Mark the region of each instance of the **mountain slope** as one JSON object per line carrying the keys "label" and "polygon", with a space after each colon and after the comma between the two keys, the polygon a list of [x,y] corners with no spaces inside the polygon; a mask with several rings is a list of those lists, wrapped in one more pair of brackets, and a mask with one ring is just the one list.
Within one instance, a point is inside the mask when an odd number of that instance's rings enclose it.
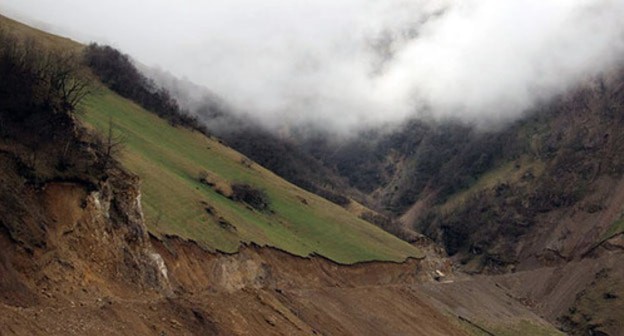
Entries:
{"label": "mountain slope", "polygon": [[[410,257],[422,257],[422,253],[416,248],[353,215],[344,209],[313,194],[304,191],[280,178],[236,152],[198,132],[171,125],[133,103],[94,83],[95,92],[82,104],[82,118],[105,135],[112,121],[116,139],[119,135],[125,139],[121,159],[128,168],[143,179],[142,201],[151,233],[157,236],[174,235],[199,242],[205,248],[234,253],[243,244],[270,245],[297,255],[319,254],[342,263],[376,260],[402,261]],[[35,41],[45,48],[79,52],[83,47],[78,43],[33,29],[2,17],[2,28],[21,39]],[[252,190],[267,193],[268,209],[257,210],[247,202],[237,200],[232,190],[233,184],[250,185]]]}
{"label": "mountain slope", "polygon": [[[13,109],[0,108],[0,287],[0,335],[283,335],[338,334],[377,335],[518,335],[528,331],[537,335],[560,335],[551,325],[506,295],[502,289],[486,282],[453,275],[451,263],[428,246],[427,257],[403,259],[420,254],[417,249],[350,215],[347,211],[293,186],[204,135],[174,126],[96,84],[98,91],[86,100],[81,118],[73,106],[53,105],[59,92],[49,90],[45,100],[20,87],[29,80],[18,75],[38,70],[38,62],[21,64],[17,73],[12,65],[22,60],[9,44],[0,44],[0,70],[12,76],[0,76],[0,106],[9,106]],[[17,25],[22,35],[56,41],[55,48],[78,48],[74,43]],[[37,59],[50,50],[18,49],[25,45],[17,43],[18,50]],[[242,188],[255,197],[242,197],[232,182],[249,183],[252,187]],[[125,148],[119,157],[109,155],[123,134]],[[240,243],[247,235],[251,241],[276,245],[280,248]],[[50,86],[37,83],[26,87],[39,94]],[[151,212],[149,234],[143,210]],[[71,70],[71,77],[81,81],[80,70]],[[230,247],[235,253],[206,250]],[[442,282],[432,280],[442,272],[447,273]],[[15,93],[27,103],[15,104]],[[270,202],[256,191],[264,188]],[[402,262],[370,261],[371,257]],[[51,78],[45,77],[42,84],[51,84]],[[325,256],[307,256],[311,251]],[[369,261],[345,265],[360,260]]]}
{"label": "mountain slope", "polygon": [[[218,142],[199,133],[168,125],[165,121],[103,88],[99,93],[92,95],[85,104],[85,120],[102,132],[106,132],[111,120],[114,132],[125,138],[125,147],[121,156],[121,162],[143,179],[143,194],[142,201],[150,230],[156,235],[171,234],[197,241],[208,248],[229,252],[235,252],[242,242],[273,246],[298,255],[319,254],[343,263],[371,260],[401,260],[422,255],[417,249],[351,214],[342,208],[315,195],[304,191],[280,178]],[[227,197],[233,183],[245,183],[266,191],[270,201],[270,211],[260,211]],[[209,185],[200,181],[200,172],[205,171]]]}

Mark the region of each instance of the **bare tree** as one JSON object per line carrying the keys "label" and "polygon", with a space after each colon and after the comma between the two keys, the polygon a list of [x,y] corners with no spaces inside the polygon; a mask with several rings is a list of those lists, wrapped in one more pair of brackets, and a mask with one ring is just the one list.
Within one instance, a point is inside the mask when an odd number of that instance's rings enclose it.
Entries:
{"label": "bare tree", "polygon": [[121,152],[126,141],[126,137],[121,134],[115,134],[114,129],[114,125],[112,119],[110,117],[106,138],[103,142],[102,147],[103,152],[102,165],[102,169],[106,170],[115,157]]}
{"label": "bare tree", "polygon": [[42,55],[37,67],[37,78],[42,88],[40,92],[43,96],[41,100],[55,112],[70,113],[76,112],[79,104],[90,92],[91,84],[89,77],[83,74],[78,56],[72,52],[50,52]]}
{"label": "bare tree", "polygon": [[86,73],[79,54],[74,51],[64,51],[43,46],[32,39],[19,38],[10,32],[0,29],[0,73],[4,80],[0,85],[0,94],[11,96],[13,102],[8,106],[15,110],[21,108],[26,112],[34,106],[46,112],[59,113],[75,113],[80,102],[91,92],[91,79]]}

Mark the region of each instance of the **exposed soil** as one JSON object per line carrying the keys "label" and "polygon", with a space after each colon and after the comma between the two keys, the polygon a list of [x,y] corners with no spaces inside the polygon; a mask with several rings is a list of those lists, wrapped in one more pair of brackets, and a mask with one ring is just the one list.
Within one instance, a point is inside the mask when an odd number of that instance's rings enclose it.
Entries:
{"label": "exposed soil", "polygon": [[[174,237],[153,238],[148,235],[143,222],[137,178],[119,169],[112,169],[107,179],[94,187],[77,181],[54,181],[35,186],[27,184],[15,173],[13,160],[0,155],[3,208],[0,217],[0,335],[345,335],[468,335],[476,328],[465,321],[488,328],[514,325],[519,316],[547,329],[546,323],[493,286],[463,280],[457,283],[449,261],[435,253],[436,247],[430,247],[427,258],[408,260],[402,263],[372,262],[353,265],[340,265],[320,256],[298,257],[270,247],[246,246],[233,255],[207,251],[194,242]],[[433,281],[434,276],[447,283]]]}
{"label": "exposed soil", "polygon": [[114,293],[87,293],[78,296],[72,293],[54,292],[52,297],[37,295],[39,301],[21,306],[6,304],[0,306],[1,334],[36,335],[100,334],[112,335],[314,335],[469,335],[472,329],[460,317],[485,328],[504,327],[525,320],[548,328],[546,323],[492,285],[461,279],[455,283],[452,274],[442,283],[432,281],[428,264],[422,260],[411,260],[402,264],[376,262],[350,266],[338,265],[321,257],[299,258],[271,248],[247,247],[232,255],[207,252],[192,242],[170,238],[164,241],[152,240],[155,250],[162,255],[168,268],[172,292],[160,295],[144,290],[119,290]]}
{"label": "exposed soil", "polygon": [[621,335],[624,328],[624,267],[621,262],[624,255],[624,248],[618,238],[598,250],[594,256],[580,260],[570,262],[562,266],[542,268],[487,278],[510,292],[512,296],[553,323],[561,324],[566,331],[575,335]]}

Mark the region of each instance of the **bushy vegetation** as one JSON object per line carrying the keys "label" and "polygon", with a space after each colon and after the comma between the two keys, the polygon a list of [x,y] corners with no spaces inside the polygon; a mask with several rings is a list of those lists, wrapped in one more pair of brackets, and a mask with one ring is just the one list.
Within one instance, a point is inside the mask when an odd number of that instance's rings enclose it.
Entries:
{"label": "bushy vegetation", "polygon": [[18,99],[11,101],[3,101],[4,104],[13,103],[8,106],[14,109],[21,108],[22,112],[26,107],[20,107],[18,102],[31,103],[25,106],[47,107],[53,113],[75,111],[76,103],[85,95],[86,82],[78,73],[78,64],[73,53],[45,49],[32,40],[22,40],[0,29],[0,58],[2,66],[2,92],[5,96],[9,93],[15,94]]}
{"label": "bushy vegetation", "polygon": [[80,69],[79,59],[75,53],[46,49],[32,40],[20,39],[3,30],[0,30],[0,111],[3,125],[13,122],[20,122],[30,119],[27,124],[38,130],[38,134],[46,133],[54,124],[51,119],[60,118],[75,113],[81,100],[89,93],[89,81]]}
{"label": "bushy vegetation", "polygon": [[443,202],[447,197],[460,190],[467,188],[494,165],[503,154],[508,155],[513,149],[505,145],[510,141],[505,134],[497,133],[479,132],[470,126],[457,122],[448,121],[437,124],[414,120],[401,128],[390,132],[369,130],[352,139],[339,145],[316,140],[314,147],[308,146],[310,152],[328,166],[336,168],[337,172],[348,180],[350,185],[365,193],[380,189],[384,190],[380,198],[380,206],[396,214],[402,213],[418,199],[424,191],[430,192],[435,191],[439,202]]}
{"label": "bushy vegetation", "polygon": [[343,207],[344,207],[348,206],[351,202],[351,200],[347,197],[341,194],[327,189],[317,187],[314,187],[310,188],[312,192],[314,192],[318,195],[334,203]]}
{"label": "bushy vegetation", "polygon": [[84,56],[85,62],[105,85],[122,96],[136,102],[149,111],[154,113],[168,121],[173,125],[181,125],[208,134],[207,129],[194,117],[180,107],[178,103],[165,88],[157,86],[154,81],[143,75],[135,66],[129,56],[109,46],[104,46],[93,43],[85,47]]}
{"label": "bushy vegetation", "polygon": [[115,166],[125,140],[116,132],[113,121],[109,119],[103,133],[95,133],[80,126],[77,117],[84,113],[84,101],[93,93],[96,86],[90,73],[84,64],[80,48],[73,44],[61,46],[42,44],[40,40],[0,30],[0,139],[9,151],[19,173],[31,183],[38,184],[51,180],[64,180],[77,181],[94,188],[98,179],[106,178],[110,168]]}
{"label": "bushy vegetation", "polygon": [[[22,38],[0,29],[0,138],[7,143],[13,154],[21,175],[34,183],[42,178],[55,178],[62,174],[78,176],[97,165],[99,150],[97,144],[84,144],[79,141],[82,131],[75,126],[75,116],[83,99],[90,93],[90,79],[82,70],[79,55],[72,51],[47,48],[33,40]],[[85,152],[85,146],[91,145],[94,156]],[[71,168],[81,167],[80,171]]]}
{"label": "bushy vegetation", "polygon": [[262,190],[256,188],[248,184],[242,183],[236,183],[232,185],[232,194],[231,198],[236,201],[243,202],[249,205],[255,209],[261,211],[265,211],[269,210],[270,204],[270,200],[267,194]]}

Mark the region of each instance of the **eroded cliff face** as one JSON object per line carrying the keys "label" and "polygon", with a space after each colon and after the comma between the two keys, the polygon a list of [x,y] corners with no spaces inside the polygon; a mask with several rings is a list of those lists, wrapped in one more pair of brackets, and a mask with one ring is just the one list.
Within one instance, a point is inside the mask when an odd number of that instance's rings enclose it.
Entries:
{"label": "eroded cliff face", "polygon": [[[319,256],[298,257],[270,247],[246,246],[233,255],[206,250],[196,243],[171,236],[157,238],[148,234],[141,211],[139,180],[120,168],[111,169],[101,180],[51,180],[34,184],[19,176],[15,158],[4,152],[0,154],[0,196],[2,200],[0,215],[0,251],[0,334],[19,335],[286,335],[469,335],[482,330],[517,330],[527,323],[533,327],[555,334],[550,325],[507,296],[501,289],[487,283],[454,276],[451,263],[432,248],[424,259],[409,259],[402,263],[372,262],[353,265],[341,265]],[[445,275],[441,282],[433,281],[440,273]]]}
{"label": "eroded cliff face", "polygon": [[143,219],[138,178],[120,170],[115,172],[105,181],[100,182],[97,190],[89,191],[79,184],[73,183],[54,182],[44,186],[42,191],[45,210],[54,223],[50,232],[51,240],[59,250],[66,247],[80,259],[85,259],[87,272],[94,264],[100,268],[95,270],[95,274],[101,273],[104,278],[127,285],[129,283],[141,290],[146,290],[166,293],[169,289],[167,273],[161,257],[152,249]]}
{"label": "eroded cliff face", "polygon": [[2,210],[0,214],[2,257],[2,278],[0,284],[2,292],[8,294],[0,299],[7,305],[22,307],[34,304],[45,298],[52,298],[61,300],[65,297],[120,295],[129,290],[143,291],[158,294],[167,293],[169,289],[167,275],[162,263],[162,259],[152,248],[143,220],[140,205],[140,193],[137,177],[117,169],[104,181],[99,181],[97,185],[89,185],[76,181],[50,181],[37,186],[29,184],[9,168],[14,163],[5,157],[1,157],[4,168],[2,172]]}
{"label": "eroded cliff face", "polygon": [[446,275],[449,280],[453,278],[452,265],[448,259],[432,254],[424,258],[412,258],[400,263],[388,262],[367,262],[350,265],[342,265],[320,256],[299,257],[271,247],[263,247],[253,244],[242,247],[236,254],[226,254],[215,252],[208,252],[195,242],[171,236],[161,239],[153,238],[153,246],[164,259],[171,277],[172,288],[176,291],[191,293],[199,293],[207,291],[233,292],[244,289],[289,289],[296,288],[384,286],[401,285],[409,283],[417,284],[432,281],[436,274],[436,270]]}
{"label": "eroded cliff face", "polygon": [[387,334],[393,331],[409,334],[416,330],[433,335],[466,335],[461,325],[420,298],[415,290],[399,287],[431,281],[431,269],[437,267],[450,274],[450,265],[442,259],[410,260],[405,263],[369,263],[353,266],[339,265],[321,257],[301,258],[268,247],[248,246],[234,255],[207,251],[195,243],[174,237],[155,238],[148,235],[141,212],[139,182],[136,177],[119,169],[110,170],[106,179],[93,184],[76,181],[50,181],[36,186],[26,183],[11,167],[16,162],[0,154],[2,187],[2,200],[0,247],[2,251],[0,286],[0,333],[23,335],[112,334],[264,335],[271,334],[308,335],[316,333],[329,334]]}

